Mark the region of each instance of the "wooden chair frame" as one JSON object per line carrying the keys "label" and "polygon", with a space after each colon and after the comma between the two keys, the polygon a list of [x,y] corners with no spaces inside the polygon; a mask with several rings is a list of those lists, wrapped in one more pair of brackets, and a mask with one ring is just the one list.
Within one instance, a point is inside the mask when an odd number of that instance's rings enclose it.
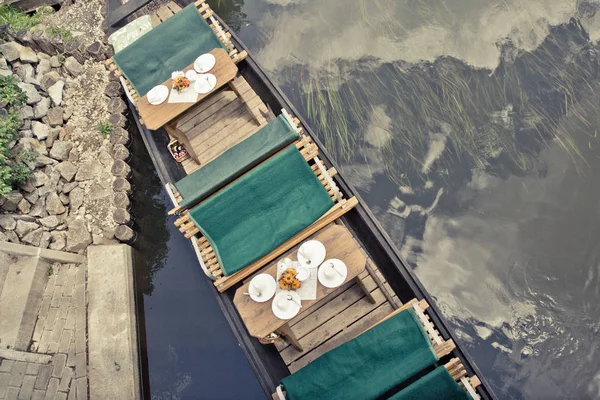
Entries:
{"label": "wooden chair frame", "polygon": [[250,264],[243,269],[229,276],[224,276],[213,249],[205,237],[201,235],[200,231],[189,217],[188,212],[174,222],[186,238],[194,238],[201,256],[199,260],[203,269],[211,278],[215,280],[214,284],[221,293],[249,276],[291,248],[343,215],[358,204],[358,200],[354,197],[345,200],[342,194],[332,178],[337,172],[334,168],[326,169],[323,163],[318,157],[318,148],[309,137],[305,136],[295,144],[335,204],[322,216],[318,220],[260,259]]}
{"label": "wooden chair frame", "polygon": [[[169,215],[182,214],[190,208],[193,207],[204,199],[196,202],[187,207],[183,208],[180,205],[183,199],[179,192],[177,190],[174,185],[167,183],[166,188],[176,205],[176,206],[168,212]],[[296,132],[300,135],[300,139],[293,142],[299,148],[305,145],[310,138],[302,135],[303,131],[300,125],[299,119],[291,116],[285,109],[281,109],[282,113]],[[247,169],[242,171],[231,180],[225,183],[225,186],[240,177],[254,167],[255,165]]]}
{"label": "wooden chair frame", "polygon": [[[433,348],[439,359],[449,354],[457,347],[452,339],[444,340],[431,321],[431,317],[424,312],[430,307],[426,300],[420,300],[412,299],[401,307],[395,310],[357,335],[357,337],[390,318],[407,309],[413,308],[432,342]],[[462,388],[465,389],[474,400],[480,399],[475,390],[481,383],[477,376],[467,377],[467,371],[458,358],[452,358],[449,362],[444,365],[453,378],[457,381]],[[276,389],[275,393],[271,397],[276,400],[286,400],[285,392],[280,384]]]}
{"label": "wooden chair frame", "polygon": [[[214,12],[205,0],[199,0],[194,3],[200,13],[210,26],[226,48],[230,57],[237,63],[246,58],[248,54],[245,50],[240,51],[236,48],[231,39],[232,36],[230,32],[226,31],[214,16]],[[105,65],[109,71],[113,72],[116,78],[120,78],[123,85],[126,91],[127,96],[136,104],[140,97],[133,87],[133,85],[125,78],[112,58],[105,61]],[[181,10],[181,7],[172,1],[159,9],[155,14],[151,15],[152,25],[155,27]]]}

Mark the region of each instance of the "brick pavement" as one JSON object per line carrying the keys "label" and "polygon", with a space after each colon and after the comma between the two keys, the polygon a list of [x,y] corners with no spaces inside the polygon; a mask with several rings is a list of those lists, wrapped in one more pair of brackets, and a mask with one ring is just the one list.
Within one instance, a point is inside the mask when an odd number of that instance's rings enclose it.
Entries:
{"label": "brick pavement", "polygon": [[41,353],[52,355],[51,364],[43,364],[5,359],[0,359],[0,400],[80,400],[88,398],[87,347],[87,333],[86,264],[54,264],[52,274],[48,279],[30,347],[30,352]]}

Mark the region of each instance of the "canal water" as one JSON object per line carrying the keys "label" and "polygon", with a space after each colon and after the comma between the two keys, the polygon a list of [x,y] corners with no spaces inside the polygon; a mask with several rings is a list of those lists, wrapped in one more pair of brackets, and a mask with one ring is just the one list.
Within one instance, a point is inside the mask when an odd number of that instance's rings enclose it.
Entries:
{"label": "canal water", "polygon": [[589,0],[299,0],[214,0],[210,4],[234,29],[315,130],[394,241],[403,256],[432,295],[500,398],[555,399],[588,399],[600,397],[600,373],[598,369],[600,317],[600,178],[600,112],[600,45],[600,2]]}
{"label": "canal water", "polygon": [[[316,131],[444,313],[500,399],[600,399],[600,376],[597,365],[600,319],[600,179],[599,107],[600,35],[600,2],[589,0],[329,0],[211,0],[210,5],[233,28]],[[152,399],[248,399],[264,397],[218,306],[188,244],[165,216],[169,202],[141,146],[132,161],[137,174],[134,206],[140,256],[136,262],[144,316],[143,321],[149,388]]]}

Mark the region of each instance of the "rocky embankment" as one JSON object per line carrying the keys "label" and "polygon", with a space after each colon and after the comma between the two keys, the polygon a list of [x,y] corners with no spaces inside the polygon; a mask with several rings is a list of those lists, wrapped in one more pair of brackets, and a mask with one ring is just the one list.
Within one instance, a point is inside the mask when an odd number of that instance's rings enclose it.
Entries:
{"label": "rocky embankment", "polygon": [[[0,197],[0,240],[26,244],[58,250],[81,252],[90,244],[104,244],[133,241],[134,233],[130,228],[129,199],[131,188],[127,179],[132,172],[127,164],[129,135],[124,128],[126,106],[121,97],[121,88],[119,82],[111,81],[102,63],[93,59],[79,61],[73,56],[50,55],[12,41],[0,44],[0,75],[14,77],[27,97],[26,105],[18,107],[22,120],[19,139],[14,145],[36,153],[35,161],[28,161],[33,172],[30,179],[5,197]],[[0,114],[6,116],[6,104],[0,104]]]}

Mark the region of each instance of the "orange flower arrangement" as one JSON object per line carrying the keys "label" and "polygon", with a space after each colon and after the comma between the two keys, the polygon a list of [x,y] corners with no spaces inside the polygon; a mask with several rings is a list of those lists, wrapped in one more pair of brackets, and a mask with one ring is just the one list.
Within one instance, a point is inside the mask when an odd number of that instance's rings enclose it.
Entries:
{"label": "orange flower arrangement", "polygon": [[173,79],[173,89],[177,90],[178,91],[184,90],[190,86],[190,81],[187,77],[183,76],[178,76]]}
{"label": "orange flower arrangement", "polygon": [[279,285],[281,289],[288,290],[295,290],[301,287],[301,282],[296,278],[296,274],[297,274],[296,270],[292,268],[288,268],[285,272],[282,273],[279,279]]}

